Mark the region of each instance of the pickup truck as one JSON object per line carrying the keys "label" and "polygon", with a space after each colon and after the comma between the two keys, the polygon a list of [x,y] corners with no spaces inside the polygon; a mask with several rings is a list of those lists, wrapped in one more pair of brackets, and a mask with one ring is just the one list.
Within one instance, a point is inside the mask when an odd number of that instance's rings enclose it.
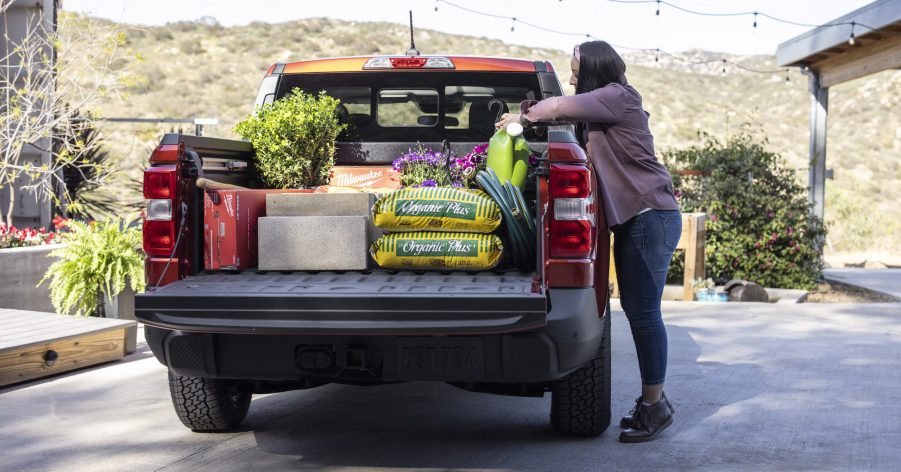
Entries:
{"label": "pickup truck", "polygon": [[[593,169],[569,126],[529,129],[525,138],[540,157],[535,178],[525,192],[538,232],[535,272],[428,272],[370,270],[358,272],[208,272],[204,268],[203,191],[195,185],[198,177],[254,188],[261,186],[254,172],[255,153],[249,142],[167,133],[152,153],[144,175],[144,194],[153,215],[142,224],[148,291],[136,297],[136,317],[145,324],[145,339],[156,358],[168,367],[170,392],[178,418],[194,431],[222,431],[236,427],[248,413],[252,395],[341,383],[365,386],[408,381],[441,381],[469,391],[531,397],[551,395],[550,422],[555,430],[567,435],[599,435],[610,423],[610,324],[608,290],[609,240]],[[349,126],[337,142],[337,165],[387,164],[418,143],[462,155],[491,137],[499,110],[517,112],[522,101],[562,95],[561,85],[549,61],[461,56],[370,56],[320,59],[271,65],[262,81],[255,105],[270,103],[295,89],[326,93],[340,99],[339,115]]]}

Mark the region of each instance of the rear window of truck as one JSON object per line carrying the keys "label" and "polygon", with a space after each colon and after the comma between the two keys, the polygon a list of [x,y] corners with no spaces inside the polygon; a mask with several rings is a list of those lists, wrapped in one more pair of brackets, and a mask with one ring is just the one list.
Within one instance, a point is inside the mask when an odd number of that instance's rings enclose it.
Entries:
{"label": "rear window of truck", "polygon": [[502,112],[518,112],[522,100],[537,100],[542,96],[537,75],[533,73],[423,72],[331,73],[295,74],[283,76],[279,83],[277,98],[281,98],[296,88],[312,93],[324,92],[340,100],[339,118],[349,126],[338,140],[345,142],[432,142],[445,140],[468,142],[486,142],[494,132],[494,123],[500,107],[496,104],[489,106],[492,99],[499,99],[503,104]]}

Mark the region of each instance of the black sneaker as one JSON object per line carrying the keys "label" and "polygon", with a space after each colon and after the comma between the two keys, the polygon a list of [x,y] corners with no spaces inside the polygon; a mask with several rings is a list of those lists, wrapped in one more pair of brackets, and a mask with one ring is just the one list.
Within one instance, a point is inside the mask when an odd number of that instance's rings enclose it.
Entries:
{"label": "black sneaker", "polygon": [[665,399],[649,405],[639,403],[638,408],[634,415],[633,424],[628,428],[621,432],[619,438],[619,442],[630,443],[646,442],[656,439],[659,433],[671,425],[673,421],[673,417],[669,407]]}

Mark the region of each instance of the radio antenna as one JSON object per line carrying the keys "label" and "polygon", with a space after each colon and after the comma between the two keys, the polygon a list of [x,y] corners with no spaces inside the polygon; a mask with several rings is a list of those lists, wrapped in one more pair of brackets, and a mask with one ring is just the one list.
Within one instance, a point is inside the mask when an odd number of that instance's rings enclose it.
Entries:
{"label": "radio antenna", "polygon": [[413,21],[412,10],[409,11],[410,35],[411,45],[410,49],[406,51],[406,56],[419,56],[420,52],[416,49],[415,44],[414,38]]}

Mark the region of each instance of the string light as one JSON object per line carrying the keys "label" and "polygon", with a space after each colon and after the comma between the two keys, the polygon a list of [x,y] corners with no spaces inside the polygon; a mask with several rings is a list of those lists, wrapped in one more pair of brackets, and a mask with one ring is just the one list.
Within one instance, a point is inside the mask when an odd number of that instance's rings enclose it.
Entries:
{"label": "string light", "polygon": [[656,2],[659,16],[660,3],[666,5],[674,9],[687,13],[701,16],[720,17],[758,15],[774,21],[797,26],[816,28],[821,27],[829,27],[853,24],[875,31],[875,28],[858,23],[853,22],[834,22],[819,25],[799,22],[773,16],[764,12],[756,11],[732,12],[704,12],[683,7],[666,0],[606,0],[612,3],[635,4],[642,4]]}
{"label": "string light", "polygon": [[854,46],[856,41],[855,40],[854,30],[855,22],[853,21],[852,20],[851,25],[850,36],[848,40],[848,44],[851,46]]}
{"label": "string light", "polygon": [[755,11],[753,15],[754,15],[753,26],[753,27],[756,31],[757,25],[757,20],[758,12]]}
{"label": "string light", "polygon": [[[659,58],[661,54],[685,63],[697,65],[706,65],[716,63],[722,63],[721,74],[726,75],[726,64],[729,63],[740,69],[753,73],[764,74],[781,74],[785,69],[775,69],[769,70],[752,68],[725,58],[704,60],[694,60],[679,56],[659,48],[639,48],[609,43],[617,49],[648,53],[654,52],[655,62],[659,63]],[[589,33],[577,33],[549,28],[514,17],[485,12],[466,7],[447,0],[435,0],[437,10],[437,3],[444,3],[458,9],[477,15],[498,19],[511,20],[511,32],[515,30],[516,21],[520,23],[535,29],[556,34],[568,36],[583,37],[587,40],[601,40]],[[611,2],[632,3],[649,3],[654,0],[627,1],[623,0],[606,0]],[[658,3],[670,4],[663,0]],[[756,12],[760,15],[767,16],[761,12]]]}
{"label": "string light", "polygon": [[788,84],[790,83],[790,72],[788,68],[786,68],[785,71],[786,74],[785,79],[785,83]]}
{"label": "string light", "polygon": [[435,0],[435,4],[434,9],[435,12],[438,12],[438,0]]}

